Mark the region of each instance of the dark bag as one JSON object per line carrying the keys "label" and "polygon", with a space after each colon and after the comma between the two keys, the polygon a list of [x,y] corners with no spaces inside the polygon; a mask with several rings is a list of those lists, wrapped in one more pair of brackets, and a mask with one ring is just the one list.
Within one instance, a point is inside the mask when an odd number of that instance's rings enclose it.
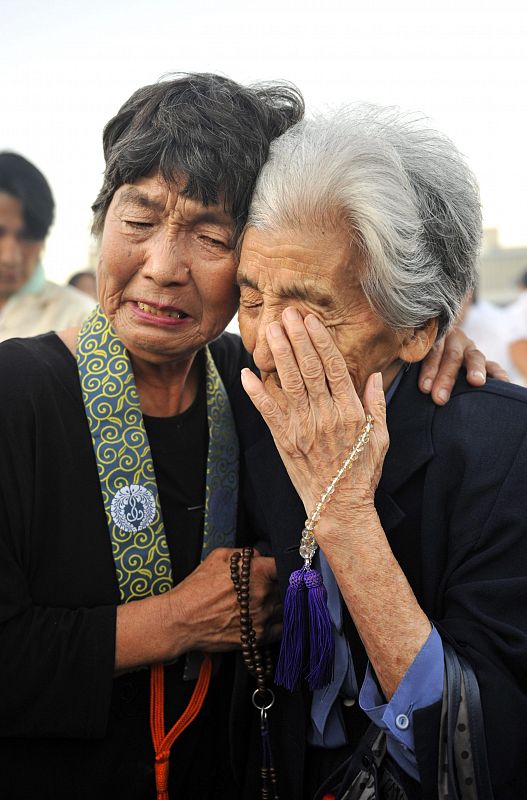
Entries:
{"label": "dark bag", "polygon": [[[439,741],[438,778],[438,800],[494,800],[488,767],[485,735],[478,683],[473,669],[463,657],[459,656],[449,643],[443,642],[445,662],[445,675]],[[421,797],[420,787],[386,753],[386,734],[372,722],[361,739],[354,752],[324,783],[317,791],[314,800],[322,800],[326,796],[339,800],[412,800]]]}

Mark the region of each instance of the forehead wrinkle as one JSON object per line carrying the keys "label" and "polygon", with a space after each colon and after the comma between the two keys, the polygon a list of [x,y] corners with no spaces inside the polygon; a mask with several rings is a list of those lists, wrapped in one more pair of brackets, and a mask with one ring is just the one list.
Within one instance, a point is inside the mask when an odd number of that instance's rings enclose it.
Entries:
{"label": "forehead wrinkle", "polygon": [[174,208],[170,209],[172,192],[169,191],[168,196],[162,200],[152,197],[150,193],[135,186],[128,186],[121,194],[117,204],[117,208],[128,205],[154,210],[162,214],[167,213],[172,216],[177,216],[195,223],[208,223],[223,227],[233,228],[233,222],[223,208],[205,207],[198,201],[180,193],[175,195]]}
{"label": "forehead wrinkle", "polygon": [[144,208],[153,209],[157,211],[163,211],[165,207],[165,202],[154,199],[149,194],[142,191],[136,187],[130,186],[123,190],[120,196],[117,205],[117,209],[127,204],[134,205]]}
{"label": "forehead wrinkle", "polygon": [[[310,280],[303,284],[293,282],[286,286],[274,285],[270,293],[275,297],[286,300],[291,299],[314,302],[323,307],[330,307],[333,302],[332,296],[320,291]],[[253,280],[245,273],[238,271],[237,275],[237,279],[238,286],[252,288],[258,291],[262,291],[259,286],[257,281]]]}
{"label": "forehead wrinkle", "polygon": [[197,224],[207,223],[225,228],[233,228],[234,224],[232,218],[220,204],[216,204],[208,206],[203,205],[198,199],[189,196],[180,192],[176,196],[173,208],[170,209],[169,214]]}

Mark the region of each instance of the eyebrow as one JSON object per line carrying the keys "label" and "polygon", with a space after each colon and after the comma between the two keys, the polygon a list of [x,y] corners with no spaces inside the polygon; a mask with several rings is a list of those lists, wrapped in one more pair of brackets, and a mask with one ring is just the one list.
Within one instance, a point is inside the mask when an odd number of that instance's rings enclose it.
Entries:
{"label": "eyebrow", "polygon": [[165,207],[165,203],[153,199],[146,194],[133,187],[128,187],[121,193],[117,206],[119,208],[127,204],[131,204],[158,211],[162,211]]}
{"label": "eyebrow", "polygon": [[[330,307],[333,301],[331,296],[318,290],[313,284],[307,286],[300,284],[292,284],[286,287],[278,289],[272,292],[278,297],[284,299],[292,299],[315,302],[321,306],[326,307]],[[245,286],[260,291],[256,282],[250,279],[247,275],[238,273],[237,278],[237,283],[239,287]]]}
{"label": "eyebrow", "polygon": [[[155,200],[135,187],[131,186],[123,190],[118,202],[117,207],[119,208],[127,203],[160,212],[164,212],[166,202]],[[204,207],[198,212],[193,214],[195,221],[233,227],[233,221],[211,208]],[[190,200],[194,199],[189,197]]]}

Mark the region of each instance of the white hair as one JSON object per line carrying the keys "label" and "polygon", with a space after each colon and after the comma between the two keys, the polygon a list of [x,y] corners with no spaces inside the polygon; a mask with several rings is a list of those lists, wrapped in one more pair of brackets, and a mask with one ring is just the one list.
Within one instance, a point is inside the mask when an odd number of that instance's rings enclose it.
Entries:
{"label": "white hair", "polygon": [[458,151],[447,137],[427,128],[420,119],[401,114],[397,109],[360,105],[299,122],[271,144],[269,158],[258,178],[247,224],[261,230],[285,231],[346,221],[350,230],[350,241],[357,243],[365,258],[365,268],[359,278],[369,302],[385,323],[396,330],[420,327],[431,319],[438,318],[439,334],[443,333],[455,318],[466,293],[474,284],[481,237],[481,212],[477,182]]}

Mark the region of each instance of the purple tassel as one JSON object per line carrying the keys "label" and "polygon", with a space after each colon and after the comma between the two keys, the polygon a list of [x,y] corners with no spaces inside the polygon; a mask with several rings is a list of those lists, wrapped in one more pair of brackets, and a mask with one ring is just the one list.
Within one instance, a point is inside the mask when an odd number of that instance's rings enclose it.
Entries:
{"label": "purple tassel", "polygon": [[275,682],[293,692],[298,687],[303,670],[304,630],[304,610],[305,598],[304,594],[305,586],[304,580],[305,570],[301,569],[293,572],[290,576],[289,583],[284,602],[283,632],[279,657],[275,675]]}
{"label": "purple tassel", "polygon": [[310,647],[309,672],[307,678],[308,686],[311,691],[322,688],[328,684],[333,679],[335,645],[334,640],[333,625],[327,605],[327,592],[321,575],[317,570],[311,569],[304,572],[304,581],[308,591]]}

